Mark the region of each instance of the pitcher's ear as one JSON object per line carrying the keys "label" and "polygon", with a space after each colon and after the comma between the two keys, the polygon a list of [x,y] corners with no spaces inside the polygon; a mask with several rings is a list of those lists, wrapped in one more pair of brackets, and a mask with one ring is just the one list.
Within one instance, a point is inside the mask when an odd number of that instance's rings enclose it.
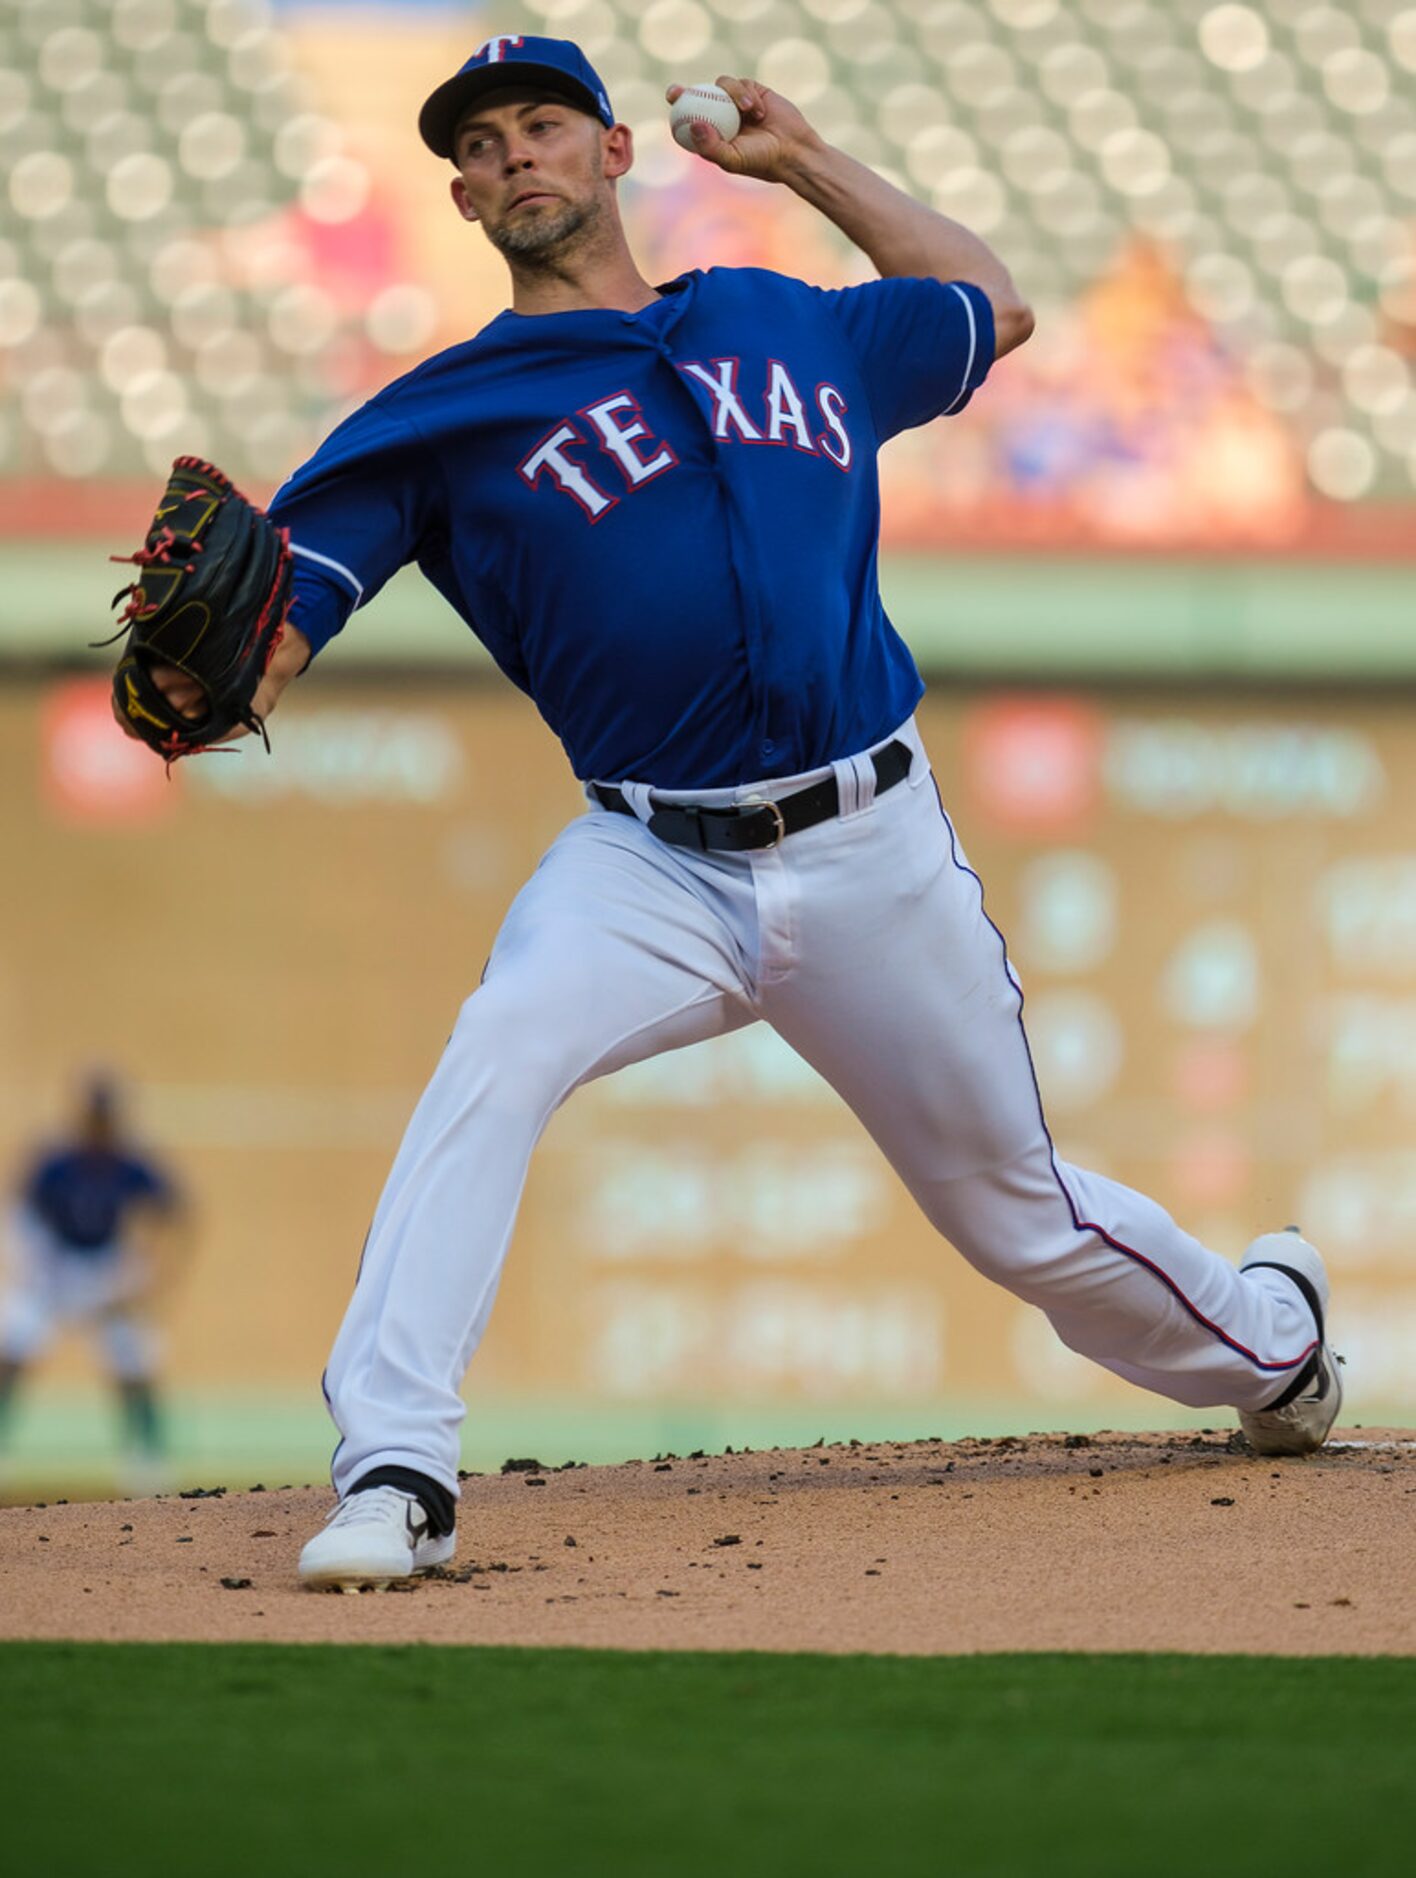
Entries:
{"label": "pitcher's ear", "polygon": [[451,180],[450,193],[453,201],[463,219],[475,223],[481,219],[470,203],[464,181],[460,175]]}
{"label": "pitcher's ear", "polygon": [[634,161],[633,133],[627,125],[617,124],[604,134],[603,143],[604,173],[608,179],[616,179],[630,171]]}

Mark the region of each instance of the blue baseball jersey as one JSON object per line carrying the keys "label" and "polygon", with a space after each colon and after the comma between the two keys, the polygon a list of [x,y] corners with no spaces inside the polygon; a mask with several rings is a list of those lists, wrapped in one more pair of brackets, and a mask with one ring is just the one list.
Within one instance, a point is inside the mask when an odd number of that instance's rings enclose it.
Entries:
{"label": "blue baseball jersey", "polygon": [[909,716],[924,690],[912,657],[884,613],[878,589],[878,448],[898,432],[963,408],[993,362],[994,332],[990,301],[973,285],[897,277],[833,292],[758,269],[710,269],[666,283],[658,300],[636,313],[597,309],[533,316],[504,312],[476,336],[401,377],[345,421],[278,493],[269,512],[289,528],[297,562],[293,619],[318,651],[400,566],[414,560],[559,735],[578,778],[692,789],[726,786],[816,767],[875,744]]}
{"label": "blue baseball jersey", "polygon": [[135,1155],[78,1146],[51,1151],[39,1158],[22,1187],[22,1201],[63,1246],[75,1252],[96,1252],[120,1240],[127,1219],[136,1206],[170,1206],[175,1196],[169,1182],[155,1167]]}

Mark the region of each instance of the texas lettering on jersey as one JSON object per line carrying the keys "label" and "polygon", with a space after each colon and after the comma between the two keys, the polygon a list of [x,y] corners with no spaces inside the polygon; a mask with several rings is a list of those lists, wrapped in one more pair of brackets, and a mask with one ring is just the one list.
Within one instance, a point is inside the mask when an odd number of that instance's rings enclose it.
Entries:
{"label": "texas lettering on jersey", "polygon": [[[628,390],[619,390],[558,421],[519,464],[517,473],[533,490],[543,483],[573,499],[593,524],[617,504],[620,498],[595,478],[582,456],[596,449],[615,465],[630,493],[675,467],[680,460],[669,443],[651,435],[637,400]],[[812,456],[822,456],[842,472],[849,472],[855,452],[844,422],[848,407],[842,391],[826,381],[816,386],[808,404],[783,362],[767,360],[764,391],[750,410],[738,383],[740,360],[730,357],[701,362],[676,362],[678,370],[710,394],[712,434],[716,441],[792,448]]]}

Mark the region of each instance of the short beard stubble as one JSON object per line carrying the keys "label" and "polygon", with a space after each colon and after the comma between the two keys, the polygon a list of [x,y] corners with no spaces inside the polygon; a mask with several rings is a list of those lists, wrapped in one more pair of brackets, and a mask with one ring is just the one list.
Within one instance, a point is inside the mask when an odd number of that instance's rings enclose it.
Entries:
{"label": "short beard stubble", "polygon": [[516,221],[506,220],[495,226],[483,224],[487,237],[504,257],[531,266],[553,266],[576,241],[583,232],[599,220],[600,203],[591,200],[580,203],[565,203],[558,210],[539,212]]}

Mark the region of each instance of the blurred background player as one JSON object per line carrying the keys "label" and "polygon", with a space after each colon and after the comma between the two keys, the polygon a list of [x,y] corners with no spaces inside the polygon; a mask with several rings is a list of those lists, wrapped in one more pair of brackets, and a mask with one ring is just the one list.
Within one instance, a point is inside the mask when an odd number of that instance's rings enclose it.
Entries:
{"label": "blurred background player", "polygon": [[187,1251],[188,1209],[168,1174],[126,1137],[120,1085],[108,1074],[93,1074],[80,1086],[67,1135],[37,1152],[18,1185],[10,1226],[12,1279],[0,1306],[0,1456],[7,1446],[17,1387],[23,1375],[64,1326],[80,1327],[96,1341],[118,1393],[125,1453],[124,1482],[135,1491],[155,1491],[165,1482],[165,1433],[155,1385],[159,1343],[151,1312]]}

